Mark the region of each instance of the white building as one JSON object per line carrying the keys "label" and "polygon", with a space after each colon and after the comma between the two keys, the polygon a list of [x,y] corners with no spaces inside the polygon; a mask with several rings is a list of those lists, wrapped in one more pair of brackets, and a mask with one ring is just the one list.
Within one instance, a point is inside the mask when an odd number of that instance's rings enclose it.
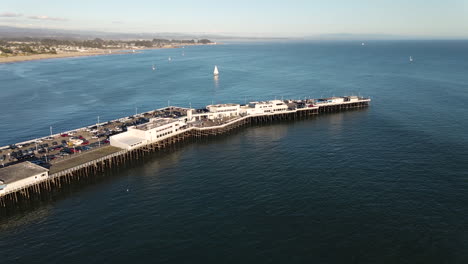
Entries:
{"label": "white building", "polygon": [[344,97],[344,102],[357,102],[359,101],[359,97],[357,96],[346,96],[348,97]]}
{"label": "white building", "polygon": [[48,169],[37,165],[30,162],[26,161],[0,169],[0,195],[11,190],[17,189],[29,184],[36,182],[48,177]]}
{"label": "white building", "polygon": [[206,107],[212,115],[208,115],[211,119],[218,118],[229,117],[238,116],[240,113],[240,105],[238,104],[218,104],[214,105],[209,105]]}
{"label": "white building", "polygon": [[318,104],[341,104],[346,103],[357,102],[359,101],[359,97],[357,96],[349,96],[345,97],[333,97],[321,99],[317,99],[315,103]]}
{"label": "white building", "polygon": [[259,114],[272,114],[277,112],[286,111],[288,110],[288,106],[283,101],[279,100],[271,100],[273,101],[252,102],[251,102],[246,106],[241,108],[241,113],[244,114],[250,115]]}
{"label": "white building", "polygon": [[173,135],[186,125],[184,120],[180,119],[164,118],[154,118],[147,123],[131,127],[128,127],[127,131],[110,137],[110,144],[113,146],[125,149],[132,149],[167,138]]}

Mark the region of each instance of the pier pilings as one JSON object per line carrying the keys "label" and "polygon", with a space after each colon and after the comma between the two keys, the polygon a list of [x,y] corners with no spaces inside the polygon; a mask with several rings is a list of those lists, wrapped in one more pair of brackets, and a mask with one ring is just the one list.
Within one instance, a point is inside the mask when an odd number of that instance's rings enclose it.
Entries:
{"label": "pier pilings", "polygon": [[123,150],[69,169],[52,174],[46,179],[22,187],[8,192],[0,196],[0,213],[15,209],[42,201],[51,199],[54,195],[71,186],[84,185],[94,182],[97,178],[105,176],[114,170],[122,166],[143,158],[153,153],[166,149],[171,146],[189,141],[196,141],[207,138],[232,133],[248,126],[267,124],[280,121],[304,119],[322,113],[342,111],[357,108],[367,107],[369,102],[358,102],[338,105],[326,105],[311,109],[300,109],[286,113],[276,113],[261,115],[256,115],[240,117],[223,125],[208,127],[191,127],[163,140],[157,141],[132,150]]}

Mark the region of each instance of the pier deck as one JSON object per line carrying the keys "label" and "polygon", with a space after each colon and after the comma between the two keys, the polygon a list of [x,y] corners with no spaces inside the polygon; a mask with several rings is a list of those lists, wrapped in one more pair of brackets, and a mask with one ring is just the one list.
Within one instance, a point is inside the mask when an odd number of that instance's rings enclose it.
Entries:
{"label": "pier deck", "polygon": [[[287,101],[288,109],[283,108],[279,110],[266,110],[262,113],[256,112],[251,108],[252,112],[220,113],[213,113],[203,109],[190,109],[178,107],[169,107],[155,110],[129,117],[111,121],[39,139],[40,141],[53,140],[57,138],[61,138],[63,134],[75,134],[88,132],[87,136],[105,131],[109,133],[109,127],[123,130],[112,134],[129,133],[125,131],[127,126],[134,131],[144,127],[141,131],[150,133],[160,131],[159,126],[168,126],[172,124],[184,124],[159,138],[151,140],[145,140],[143,144],[126,149],[110,146],[104,142],[100,146],[93,142],[93,148],[68,155],[64,155],[59,159],[49,159],[45,165],[50,169],[50,175],[46,179],[11,190],[0,190],[0,209],[14,206],[20,201],[28,201],[33,197],[40,198],[47,197],[50,190],[63,188],[61,186],[69,184],[91,177],[97,172],[103,172],[120,164],[124,164],[147,154],[164,148],[170,145],[188,140],[220,135],[245,126],[255,124],[268,123],[278,120],[294,120],[298,118],[304,118],[322,113],[365,107],[369,106],[370,98],[359,98],[353,101],[346,97],[340,97],[335,101],[291,100]],[[26,160],[37,160],[44,161],[40,153],[35,152]],[[15,148],[3,147],[0,154],[11,153]],[[149,123],[150,118],[163,117],[169,120],[163,121],[157,119]],[[45,154],[45,160],[49,157],[55,154]],[[14,160],[10,164],[17,163],[22,160]],[[285,104],[278,103],[278,107],[284,107]],[[37,139],[27,143],[31,144],[38,141]],[[195,112],[193,117],[189,111]],[[169,122],[173,119],[178,122]],[[225,107],[232,107],[230,104]]]}
{"label": "pier deck", "polygon": [[121,151],[121,149],[111,146],[106,146],[99,148],[78,154],[70,156],[53,164],[50,168],[49,173],[53,174],[62,171],[72,168],[91,161],[96,160],[117,152]]}

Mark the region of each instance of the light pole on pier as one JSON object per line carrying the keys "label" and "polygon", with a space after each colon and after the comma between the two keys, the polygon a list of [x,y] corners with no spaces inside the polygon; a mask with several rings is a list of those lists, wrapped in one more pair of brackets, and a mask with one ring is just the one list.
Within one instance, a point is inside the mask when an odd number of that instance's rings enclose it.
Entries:
{"label": "light pole on pier", "polygon": [[[96,126],[99,134],[99,132],[99,118],[101,117],[97,116],[97,125]],[[99,135],[98,136],[98,145],[100,148],[100,142]]]}

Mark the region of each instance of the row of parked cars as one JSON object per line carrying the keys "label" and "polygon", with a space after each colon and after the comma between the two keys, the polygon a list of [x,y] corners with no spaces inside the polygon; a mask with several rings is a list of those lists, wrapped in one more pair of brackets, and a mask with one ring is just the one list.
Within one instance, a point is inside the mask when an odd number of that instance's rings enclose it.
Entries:
{"label": "row of parked cars", "polygon": [[[134,117],[132,116],[128,118],[131,122],[123,123],[119,121],[110,121],[100,125],[99,127],[96,125],[86,129],[91,135],[92,139],[96,139],[99,141],[92,143],[81,135],[76,135],[78,131],[73,131],[61,134],[60,137],[64,139],[50,137],[38,139],[34,142],[26,143],[19,145],[12,144],[7,148],[0,150],[0,163],[8,163],[27,160],[45,167],[51,159],[52,160],[75,153],[92,149],[100,145],[104,145],[109,144],[108,137],[122,132],[127,130],[127,125],[137,125],[149,122],[149,119],[144,117]],[[72,146],[68,143],[71,141],[80,142],[80,144]]]}
{"label": "row of parked cars", "polygon": [[[83,151],[89,150],[98,146],[99,142],[97,142],[90,144],[89,141],[83,141],[82,146],[77,146],[73,147],[69,146],[67,140],[61,140],[61,143],[55,141],[51,143],[38,144],[37,149],[38,154],[36,157],[36,147],[32,147],[28,148],[18,149],[7,154],[0,155],[0,162],[8,162],[16,160],[19,161],[30,160],[42,160],[45,162],[75,153]],[[108,139],[100,140],[100,144],[103,145],[110,143]]]}

